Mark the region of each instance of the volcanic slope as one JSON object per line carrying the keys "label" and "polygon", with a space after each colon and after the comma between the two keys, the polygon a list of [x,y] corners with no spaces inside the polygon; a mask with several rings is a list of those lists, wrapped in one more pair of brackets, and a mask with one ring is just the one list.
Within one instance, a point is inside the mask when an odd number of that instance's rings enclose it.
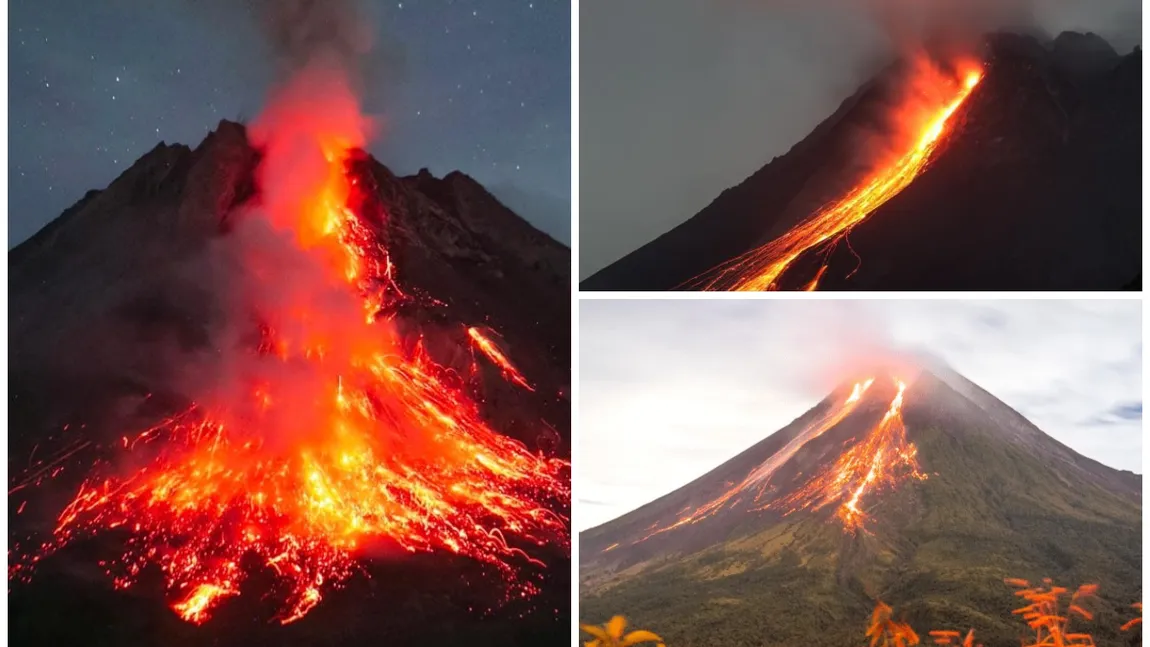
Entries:
{"label": "volcanic slope", "polygon": [[[1102,608],[1089,627],[1100,645],[1125,645],[1117,630],[1141,596],[1141,477],[1087,459],[1048,436],[996,398],[949,369],[936,366],[908,381],[900,407],[894,382],[881,372],[867,389],[866,382],[842,386],[797,420],[697,480],[617,519],[580,534],[580,617],[587,622],[624,613],[634,625],[655,631],[671,645],[843,645],[859,643],[876,599],[892,605],[918,630],[973,628],[986,645],[1016,644],[1025,626],[1009,612],[1018,606],[1002,578],[1052,578],[1065,585],[1099,582]],[[872,463],[875,448],[885,453]]]}
{"label": "volcanic slope", "polygon": [[[260,158],[242,125],[224,121],[196,148],[160,143],[103,190],[93,191],[9,254],[10,489],[57,444],[89,439],[50,483],[9,493],[10,546],[33,530],[52,530],[56,513],[75,491],[97,444],[139,431],[187,406],[177,386],[182,362],[216,348],[212,330],[226,305],[206,252],[227,236],[257,190],[254,173]],[[512,213],[469,176],[456,172],[437,179],[425,171],[401,178],[367,155],[359,154],[352,167],[386,214],[377,225],[404,294],[386,314],[410,345],[420,341],[428,354],[458,380],[490,426],[547,455],[569,456],[569,250]],[[531,556],[544,563],[539,595],[501,605],[501,576],[473,560],[437,553],[413,555],[387,548],[361,562],[370,577],[354,576],[302,619],[284,626],[268,620],[278,611],[265,594],[278,584],[270,572],[259,571],[201,627],[182,621],[169,609],[160,573],[146,569],[135,587],[116,591],[96,561],[117,538],[105,535],[44,559],[30,583],[11,583],[11,640],[27,645],[248,644],[339,645],[378,644],[380,636],[429,644],[457,644],[461,634],[476,644],[516,644],[538,640],[563,641],[569,634],[569,556],[562,542],[541,547]],[[530,390],[511,380],[474,346],[468,332],[473,325],[493,339],[530,385]],[[566,503],[554,503],[558,515],[567,516]]]}
{"label": "volcanic slope", "polygon": [[[981,56],[983,75],[976,88],[952,116],[924,171],[905,188],[851,228],[845,239],[835,236],[800,253],[777,279],[777,289],[805,289],[816,279],[819,290],[1024,289],[1130,289],[1140,284],[1141,50],[1121,56],[1097,35],[1067,32],[1050,41],[1006,32],[987,36]],[[803,140],[721,195],[696,215],[581,282],[584,290],[732,289],[731,281],[714,283],[716,268],[772,241],[844,193],[898,118],[899,90],[915,67],[906,61],[893,65],[860,88]]]}

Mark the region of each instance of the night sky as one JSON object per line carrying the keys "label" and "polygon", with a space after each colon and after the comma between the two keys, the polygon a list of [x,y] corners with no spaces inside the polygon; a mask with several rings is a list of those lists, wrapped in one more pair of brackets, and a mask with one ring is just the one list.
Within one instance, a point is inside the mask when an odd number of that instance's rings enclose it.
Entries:
{"label": "night sky", "polygon": [[[221,119],[255,118],[276,76],[272,55],[243,0],[178,1],[117,0],[15,0],[9,4],[9,248],[24,240],[93,188],[103,188],[161,140],[196,146]],[[569,243],[570,143],[570,4],[565,0],[413,0],[362,3],[374,33],[364,100],[366,111],[382,118],[383,132],[370,150],[396,173],[410,174],[425,166],[438,176],[457,169],[471,175],[536,226],[564,242]]]}

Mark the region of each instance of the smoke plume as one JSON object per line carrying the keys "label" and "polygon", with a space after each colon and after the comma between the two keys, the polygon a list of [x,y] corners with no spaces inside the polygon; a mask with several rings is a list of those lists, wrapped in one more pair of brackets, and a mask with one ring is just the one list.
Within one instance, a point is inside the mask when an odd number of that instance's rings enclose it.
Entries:
{"label": "smoke plume", "polygon": [[195,2],[205,20],[213,23],[248,25],[244,33],[230,36],[234,38],[258,39],[265,46],[263,54],[271,65],[273,85],[282,85],[304,70],[317,67],[335,71],[345,76],[352,89],[368,105],[383,104],[389,91],[406,77],[406,51],[397,39],[387,37],[385,9],[357,0],[203,0]]}
{"label": "smoke plume", "polygon": [[361,63],[372,46],[372,36],[362,5],[356,0],[252,0],[258,23],[272,49],[283,74],[290,76],[312,65],[322,63],[336,66],[355,77]]}
{"label": "smoke plume", "polygon": [[962,44],[970,45],[987,32],[1002,29],[1036,30],[1042,28],[1032,0],[816,0],[812,2],[801,2],[797,0],[773,0],[765,4],[776,10],[794,11],[808,14],[822,12],[836,16],[854,16],[872,23],[886,36],[892,48],[899,51],[914,50],[943,43],[955,46]]}

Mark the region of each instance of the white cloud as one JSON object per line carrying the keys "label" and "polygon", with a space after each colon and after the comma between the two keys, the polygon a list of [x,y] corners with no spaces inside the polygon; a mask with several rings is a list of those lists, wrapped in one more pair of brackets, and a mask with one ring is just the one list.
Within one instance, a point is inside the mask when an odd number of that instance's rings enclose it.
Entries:
{"label": "white cloud", "polygon": [[1141,302],[1038,300],[1012,301],[776,300],[584,300],[580,307],[580,415],[576,465],[577,527],[583,530],[616,517],[694,479],[790,422],[823,398],[850,365],[889,347],[926,349],[1016,409],[1049,434],[1083,454],[1117,468],[1141,472]]}

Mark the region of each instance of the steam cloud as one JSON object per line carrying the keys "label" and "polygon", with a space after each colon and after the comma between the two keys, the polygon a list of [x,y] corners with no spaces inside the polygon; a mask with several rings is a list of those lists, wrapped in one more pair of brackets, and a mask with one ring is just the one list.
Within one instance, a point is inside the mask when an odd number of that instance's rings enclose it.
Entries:
{"label": "steam cloud", "polygon": [[[189,260],[182,269],[189,282],[207,284],[215,302],[206,346],[166,365],[165,389],[207,408],[234,411],[240,419],[257,416],[250,393],[251,384],[275,384],[284,403],[304,402],[322,390],[326,377],[307,362],[287,362],[255,352],[264,325],[297,342],[317,334],[336,345],[325,349],[331,362],[346,364],[349,355],[347,322],[363,322],[363,308],[358,298],[331,268],[341,261],[317,243],[321,233],[314,230],[314,214],[331,170],[322,145],[340,148],[365,148],[374,130],[374,122],[362,114],[358,84],[372,39],[361,4],[355,0],[238,0],[222,0],[218,7],[231,11],[243,7],[254,11],[256,20],[272,52],[280,75],[257,118],[248,128],[248,138],[262,155],[254,177],[259,193],[257,200],[228,217],[232,231],[212,241],[203,254]],[[304,406],[284,406],[282,417],[268,426],[289,439],[321,426],[315,412]]]}
{"label": "steam cloud", "polygon": [[204,19],[213,23],[249,25],[244,33],[231,36],[250,40],[254,37],[265,45],[265,55],[273,67],[275,84],[284,84],[309,67],[320,67],[342,73],[365,104],[382,103],[384,93],[406,77],[405,51],[397,39],[386,37],[386,28],[378,7],[370,7],[361,0],[189,0],[202,12]]}
{"label": "steam cloud", "polygon": [[919,46],[937,39],[959,46],[970,46],[986,31],[1004,28],[1037,28],[1031,0],[933,0],[926,2],[910,0],[869,0],[869,9],[897,48],[902,49]]}
{"label": "steam cloud", "polygon": [[284,73],[290,76],[309,66],[323,63],[336,66],[354,77],[364,57],[372,47],[372,35],[362,7],[356,0],[252,0],[260,26]]}
{"label": "steam cloud", "polygon": [[972,47],[980,36],[990,31],[1007,28],[1012,29],[1041,30],[1035,7],[1035,0],[816,0],[812,3],[795,0],[775,0],[772,4],[780,9],[821,10],[837,14],[856,15],[861,14],[873,22],[888,38],[895,49],[901,51],[919,49],[928,43]]}
{"label": "steam cloud", "polygon": [[[977,46],[979,28],[1030,31],[1049,36],[1065,30],[1092,31],[1106,38],[1123,54],[1140,41],[1141,3],[1136,0],[719,0],[702,4],[689,0],[584,0],[581,37],[597,45],[582,52],[581,68],[602,90],[581,97],[583,186],[595,188],[582,197],[580,278],[584,278],[674,227],[707,206],[718,195],[794,145],[900,53],[920,49],[926,41],[955,41]],[[641,33],[643,47],[634,47]]]}

